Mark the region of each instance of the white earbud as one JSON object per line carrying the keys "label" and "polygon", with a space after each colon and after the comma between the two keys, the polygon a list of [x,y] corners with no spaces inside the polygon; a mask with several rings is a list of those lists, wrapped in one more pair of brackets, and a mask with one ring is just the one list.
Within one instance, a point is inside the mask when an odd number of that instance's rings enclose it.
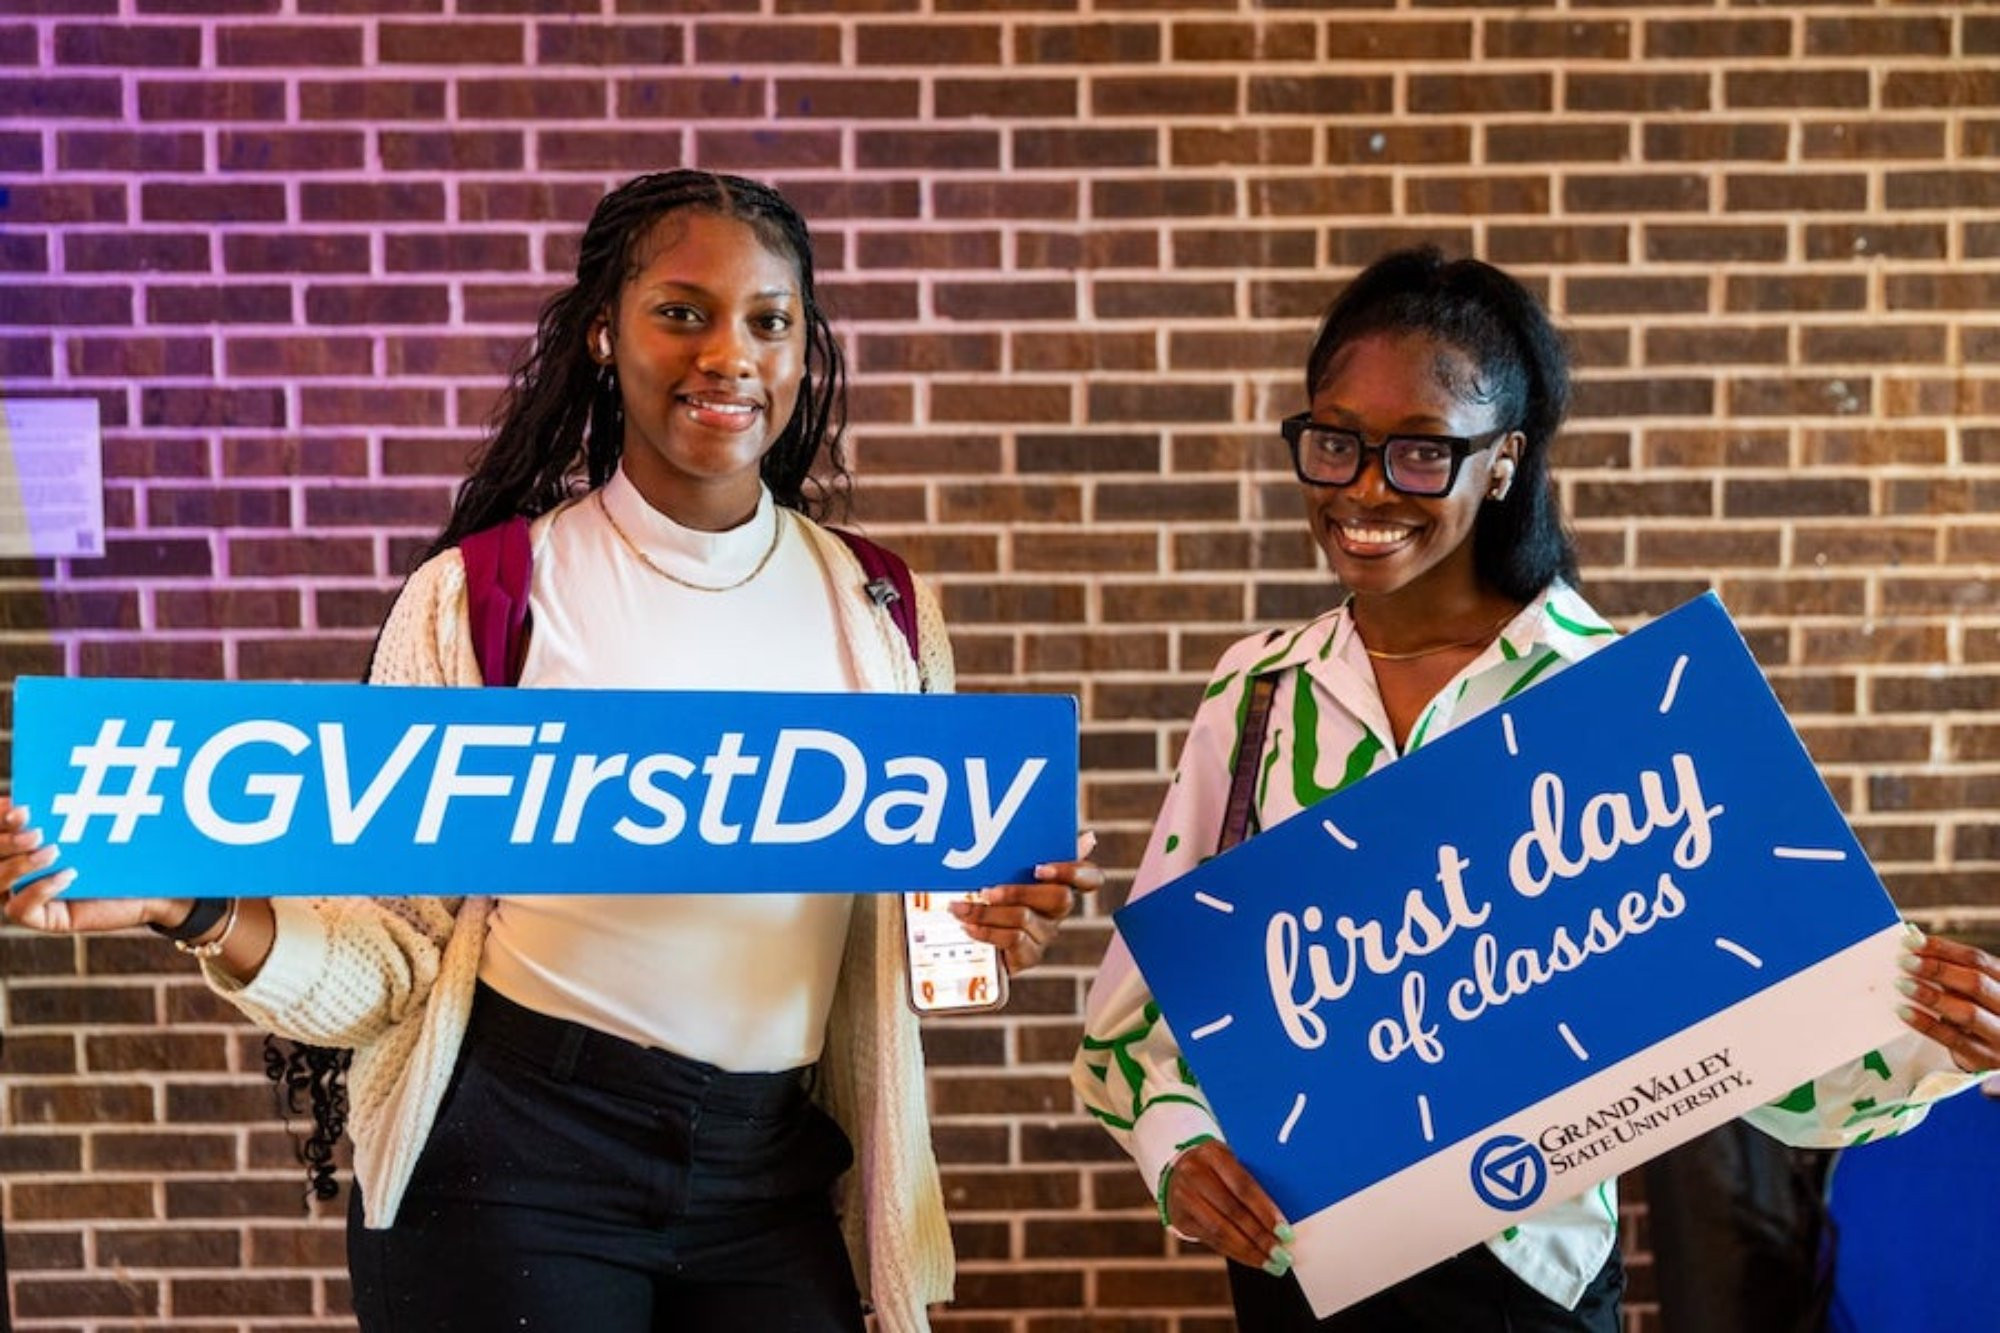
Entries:
{"label": "white earbud", "polygon": [[1505,498],[1510,488],[1515,465],[1511,458],[1503,457],[1494,462],[1489,487],[1489,498],[1497,501]]}
{"label": "white earbud", "polygon": [[612,358],[612,347],[607,328],[600,327],[596,332],[595,349],[600,361],[608,363]]}

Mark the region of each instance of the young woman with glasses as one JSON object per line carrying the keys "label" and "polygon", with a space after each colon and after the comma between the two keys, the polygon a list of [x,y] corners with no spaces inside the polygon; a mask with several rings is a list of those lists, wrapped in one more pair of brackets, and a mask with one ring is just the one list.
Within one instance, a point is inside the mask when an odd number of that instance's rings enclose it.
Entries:
{"label": "young woman with glasses", "polygon": [[[1201,704],[1131,893],[1136,897],[1188,872],[1219,849],[1288,817],[1613,641],[1616,632],[1575,592],[1576,556],[1558,509],[1547,459],[1570,392],[1564,344],[1532,294],[1494,267],[1424,249],[1391,253],[1361,273],[1329,310],[1306,364],[1309,410],[1283,422],[1311,530],[1347,598],[1306,626],[1248,637],[1224,654]],[[1618,1333],[1623,1279],[1609,1182],[1321,1322],[1289,1273],[1291,1233],[1272,1200],[1234,1157],[1123,942],[1115,939],[1093,989],[1073,1078],[1087,1106],[1137,1162],[1170,1228],[1225,1255],[1237,1317],[1243,1329],[1352,1333]],[[1865,1096],[1875,1098],[1868,1127],[1892,1122],[1880,1112],[1970,1085],[1970,1071],[2000,1065],[2000,964],[1976,950],[1934,939],[1910,953],[1914,1001],[1951,1021],[1910,1010],[1911,1034],[1895,1049],[1818,1079],[1813,1111],[1765,1107],[1750,1118],[1790,1141],[1835,1145],[1866,1133],[1844,1125]],[[1230,801],[1246,734],[1259,735],[1247,800]]]}

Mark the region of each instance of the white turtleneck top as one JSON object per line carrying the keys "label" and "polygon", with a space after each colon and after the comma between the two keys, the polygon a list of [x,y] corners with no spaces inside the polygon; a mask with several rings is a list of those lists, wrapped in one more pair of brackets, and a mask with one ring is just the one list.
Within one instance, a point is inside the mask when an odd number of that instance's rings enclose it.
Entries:
{"label": "white turtleneck top", "polygon": [[[685,529],[649,505],[621,470],[604,488],[556,513],[535,553],[531,594],[533,626],[521,681],[523,687],[829,692],[854,690],[857,676],[837,624],[828,573],[790,516],[764,491],[752,520],[725,533]],[[850,895],[777,893],[713,895],[666,894],[509,896],[498,900],[480,967],[480,979],[525,1006],[735,1071],[787,1069],[818,1059],[852,908]],[[725,592],[701,591],[674,582],[629,550],[619,531],[661,568],[692,583],[721,588],[744,578],[771,552],[769,562],[749,582]]]}

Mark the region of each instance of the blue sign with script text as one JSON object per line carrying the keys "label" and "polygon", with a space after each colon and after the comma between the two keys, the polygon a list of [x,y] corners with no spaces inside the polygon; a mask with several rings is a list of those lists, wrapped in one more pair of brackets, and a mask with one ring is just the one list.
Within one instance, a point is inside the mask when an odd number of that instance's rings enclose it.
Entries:
{"label": "blue sign with script text", "polygon": [[22,678],[17,682],[12,792],[79,874],[69,896],[686,892],[859,892],[974,888],[1028,880],[1035,863],[1073,854],[1077,813],[1076,702],[1056,696],[728,693],[479,689]]}
{"label": "blue sign with script text", "polygon": [[[1292,1219],[1305,1218],[1378,1183],[1885,930],[1898,916],[1721,603],[1705,595],[1124,908],[1115,918],[1235,1151]],[[1471,1167],[1481,1201],[1505,1216],[1556,1190],[1548,1174],[1575,1165],[1520,1137],[1495,1131],[1480,1144]],[[1726,1071],[1713,1061],[1660,1085],[1721,1080]]]}

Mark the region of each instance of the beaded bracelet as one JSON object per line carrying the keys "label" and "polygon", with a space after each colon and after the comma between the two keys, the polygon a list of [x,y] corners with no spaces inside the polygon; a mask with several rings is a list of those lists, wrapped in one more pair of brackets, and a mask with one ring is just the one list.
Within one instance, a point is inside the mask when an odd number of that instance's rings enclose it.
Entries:
{"label": "beaded bracelet", "polygon": [[227,906],[220,931],[211,939],[204,943],[194,944],[184,940],[173,941],[176,950],[189,956],[203,960],[215,957],[221,953],[238,919],[240,899],[233,897],[226,900]]}
{"label": "beaded bracelet", "polygon": [[[190,912],[179,924],[170,927],[149,922],[149,929],[171,941],[177,950],[198,958],[209,958],[218,954],[236,922],[238,910],[238,898],[199,898]],[[223,929],[214,939],[199,945],[191,943],[213,929],[220,920]]]}

